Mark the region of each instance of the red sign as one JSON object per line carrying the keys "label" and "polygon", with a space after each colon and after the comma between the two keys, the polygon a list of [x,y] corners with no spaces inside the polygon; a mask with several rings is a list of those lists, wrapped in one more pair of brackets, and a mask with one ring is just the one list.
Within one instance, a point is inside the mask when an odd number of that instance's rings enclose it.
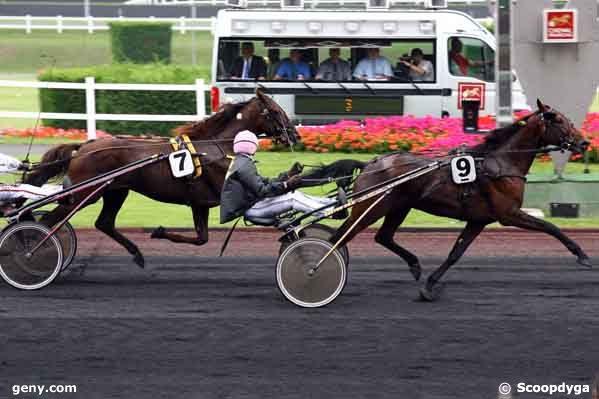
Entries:
{"label": "red sign", "polygon": [[485,103],[485,83],[475,83],[460,82],[458,85],[458,109],[462,109],[462,101],[480,101],[480,110],[484,109]]}
{"label": "red sign", "polygon": [[557,10],[544,10],[543,19],[543,42],[577,42],[577,11],[574,9],[559,9]]}

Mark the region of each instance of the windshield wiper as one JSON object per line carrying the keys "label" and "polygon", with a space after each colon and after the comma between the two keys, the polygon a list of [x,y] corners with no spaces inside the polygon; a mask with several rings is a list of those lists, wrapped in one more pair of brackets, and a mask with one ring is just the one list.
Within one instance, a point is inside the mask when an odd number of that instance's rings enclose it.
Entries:
{"label": "windshield wiper", "polygon": [[375,95],[377,94],[375,90],[363,80],[358,81],[363,84],[370,92],[371,94]]}
{"label": "windshield wiper", "polygon": [[352,92],[345,86],[339,81],[335,79],[334,82],[340,86],[347,94],[351,96],[352,94]]}
{"label": "windshield wiper", "polygon": [[417,93],[421,95],[424,93],[422,89],[414,82],[413,78],[409,77],[409,74],[407,78],[398,77],[394,77],[393,79],[403,83],[407,82],[412,84],[411,85],[419,92]]}
{"label": "windshield wiper", "polygon": [[309,85],[308,84],[307,82],[303,80],[299,80],[300,82],[310,90],[312,94],[319,94],[318,91]]}

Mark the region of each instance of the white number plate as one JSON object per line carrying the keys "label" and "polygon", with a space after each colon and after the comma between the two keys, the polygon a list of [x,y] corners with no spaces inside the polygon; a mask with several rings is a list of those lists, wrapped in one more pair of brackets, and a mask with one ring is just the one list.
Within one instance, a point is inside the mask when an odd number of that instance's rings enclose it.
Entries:
{"label": "white number plate", "polygon": [[175,178],[185,177],[194,173],[194,166],[191,153],[187,149],[183,149],[172,153],[169,156],[169,161],[172,173]]}
{"label": "white number plate", "polygon": [[452,159],[451,164],[451,168],[452,176],[454,183],[459,184],[470,183],[476,181],[476,171],[474,157],[467,155],[463,156],[459,156]]}

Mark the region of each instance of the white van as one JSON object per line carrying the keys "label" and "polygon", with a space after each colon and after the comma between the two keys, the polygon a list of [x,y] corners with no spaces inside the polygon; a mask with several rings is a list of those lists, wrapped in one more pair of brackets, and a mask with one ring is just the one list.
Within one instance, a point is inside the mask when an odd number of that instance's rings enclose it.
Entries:
{"label": "white van", "polygon": [[[237,9],[219,11],[214,34],[212,107],[215,111],[222,102],[248,100],[260,84],[288,113],[294,121],[304,124],[328,123],[340,119],[360,119],[378,115],[461,116],[461,98],[470,94],[480,94],[481,114],[494,114],[496,93],[495,74],[495,37],[467,14],[451,10],[336,10]],[[514,76],[513,91],[513,110],[530,109],[519,81]],[[423,77],[413,71],[403,62],[414,63],[412,55],[420,53],[431,70]],[[338,49],[343,65],[336,63],[343,73],[325,65],[332,49]],[[253,55],[250,64],[241,57],[242,49]],[[375,52],[370,48],[377,48],[381,58],[375,59]]]}

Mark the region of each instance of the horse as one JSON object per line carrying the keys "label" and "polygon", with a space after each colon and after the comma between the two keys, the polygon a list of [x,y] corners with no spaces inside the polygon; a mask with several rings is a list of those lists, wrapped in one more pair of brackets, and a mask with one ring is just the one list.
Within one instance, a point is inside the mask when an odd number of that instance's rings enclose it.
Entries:
{"label": "horse", "polygon": [[[175,179],[167,162],[160,162],[137,170],[117,179],[105,189],[90,199],[85,205],[89,205],[102,198],[104,203],[94,226],[123,246],[133,257],[134,262],[142,268],[145,264],[144,258],[138,247],[114,228],[116,217],[131,190],[161,202],[191,206],[196,236],[192,237],[173,233],[162,227],[155,229],[150,237],[157,239],[166,239],[176,243],[203,245],[208,241],[208,221],[209,209],[219,205],[222,186],[231,158],[234,137],[240,131],[249,130],[258,134],[264,133],[282,145],[292,145],[299,141],[299,136],[283,109],[258,88],[255,97],[248,101],[232,104],[225,104],[220,111],[201,121],[184,125],[175,129],[176,134],[185,134],[192,140],[199,155],[202,166],[202,175],[191,179],[183,178]],[[66,174],[68,183],[74,184],[111,171],[140,159],[159,153],[168,153],[173,151],[168,139],[107,138],[87,142],[83,144],[66,144],[53,147],[43,155],[40,165],[24,179],[26,183],[40,186],[49,180]],[[73,207],[92,192],[93,188],[74,195],[70,203],[61,203],[44,218],[43,223],[52,226],[69,214]]]}
{"label": "horse", "polygon": [[[352,209],[351,214],[333,236],[331,242],[344,245],[363,229],[384,217],[384,222],[375,235],[375,241],[405,260],[415,280],[420,280],[421,268],[418,257],[394,241],[394,234],[411,209],[418,209],[431,214],[466,221],[466,225],[443,264],[430,274],[420,292],[420,298],[425,301],[433,301],[439,298],[442,286],[439,281],[451,266],[457,262],[469,246],[488,224],[498,222],[503,225],[544,232],[556,238],[576,257],[579,264],[591,268],[590,260],[581,247],[563,233],[555,225],[527,214],[521,210],[526,178],[536,155],[552,145],[575,152],[585,152],[589,143],[564,115],[537,100],[538,110],[509,126],[491,131],[481,144],[465,149],[465,153],[480,157],[477,161],[477,180],[471,183],[459,185],[453,183],[450,170],[444,167],[407,182],[395,188],[375,205],[380,196],[356,204]],[[376,158],[367,165],[355,181],[354,192],[360,191],[432,162],[432,158],[404,152],[396,152]],[[372,205],[372,209],[360,220],[361,215]]]}

